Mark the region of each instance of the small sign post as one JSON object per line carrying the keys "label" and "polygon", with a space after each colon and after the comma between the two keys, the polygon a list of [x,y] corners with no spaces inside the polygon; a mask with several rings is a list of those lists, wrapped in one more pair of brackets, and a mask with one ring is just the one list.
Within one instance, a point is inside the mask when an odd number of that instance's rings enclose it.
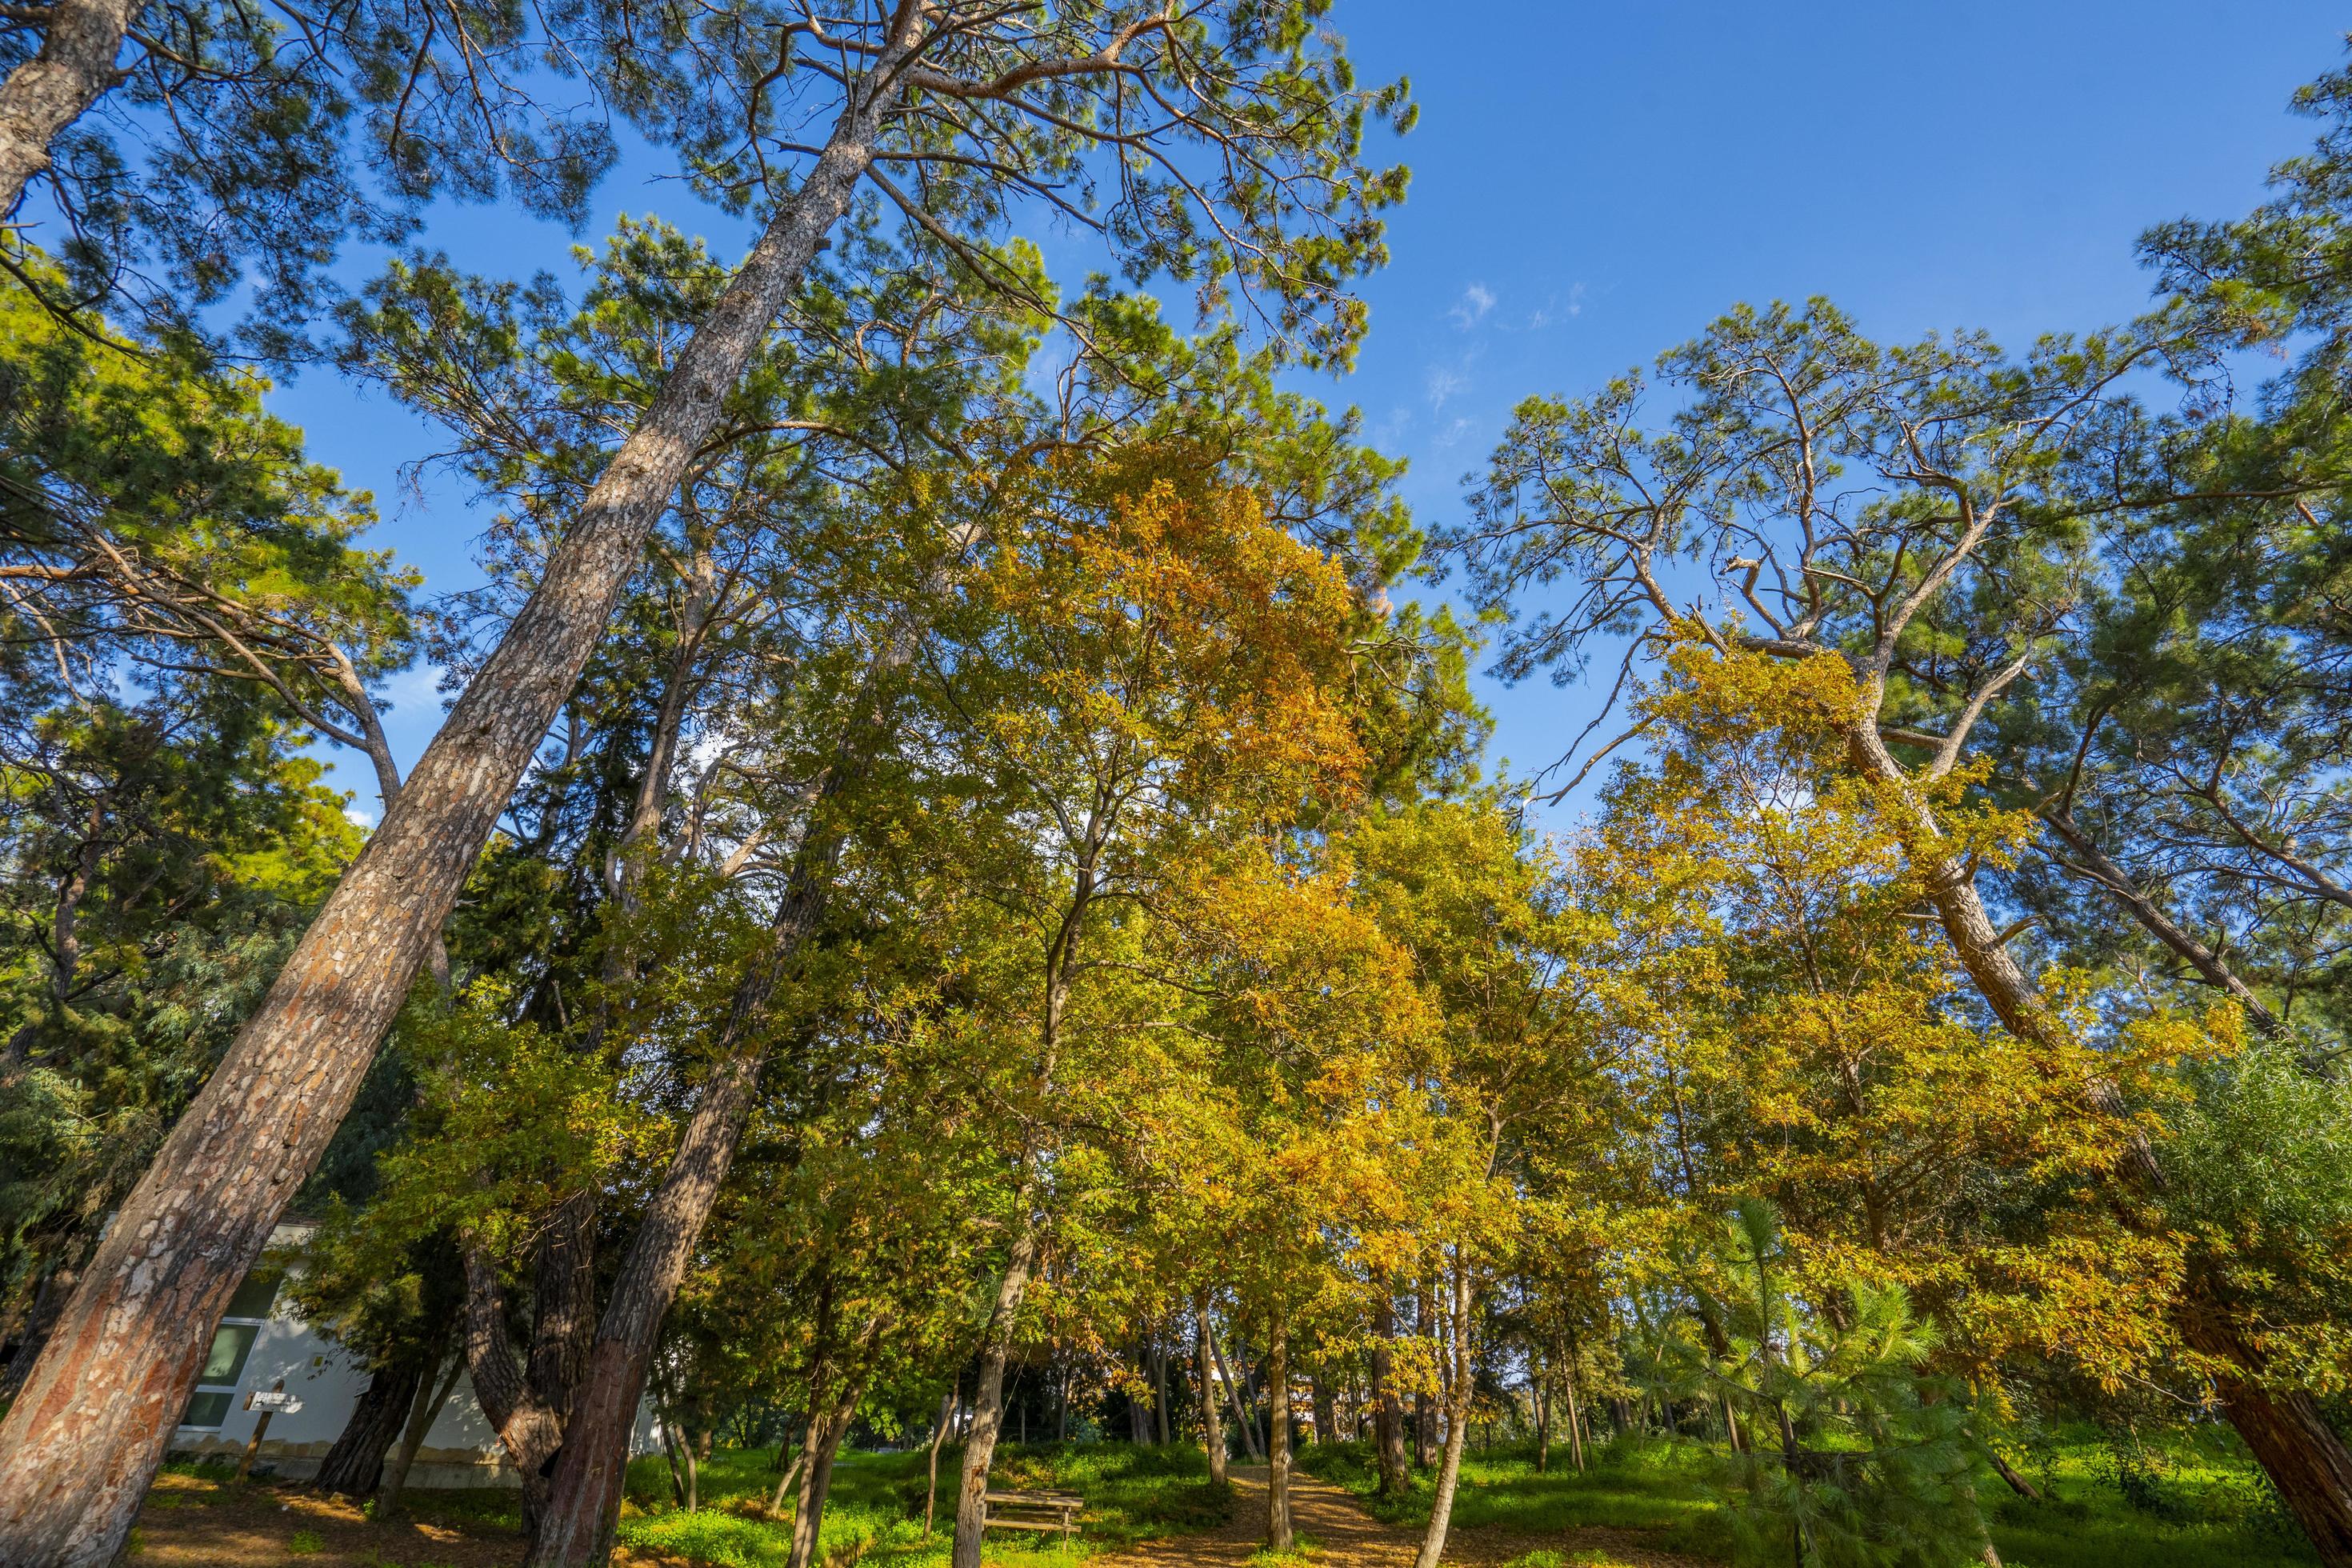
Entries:
{"label": "small sign post", "polygon": [[235,1484],[243,1485],[251,1470],[274,1414],[282,1411],[291,1414],[302,1408],[299,1397],[285,1393],[283,1377],[276,1381],[271,1390],[266,1393],[257,1391],[247,1394],[245,1405],[246,1409],[261,1412],[236,1472]]}

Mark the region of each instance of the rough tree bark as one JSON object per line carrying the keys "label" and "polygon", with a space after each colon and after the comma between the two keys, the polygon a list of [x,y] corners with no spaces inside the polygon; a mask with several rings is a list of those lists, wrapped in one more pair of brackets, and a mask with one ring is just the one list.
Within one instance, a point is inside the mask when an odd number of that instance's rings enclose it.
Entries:
{"label": "rough tree bark", "polygon": [[1205,1447],[1212,1482],[1220,1488],[1228,1484],[1228,1460],[1220,1405],[1217,1399],[1217,1372],[1213,1357],[1213,1342],[1204,1297],[1196,1300],[1194,1310],[1195,1357]]}
{"label": "rough tree bark", "polygon": [[1268,1516],[1266,1548],[1277,1553],[1293,1550],[1294,1537],[1290,1506],[1291,1436],[1289,1373],[1286,1322],[1277,1311],[1270,1323],[1268,1351],[1265,1365],[1269,1396],[1268,1461]]}
{"label": "rough tree bark", "polygon": [[1394,1387],[1392,1343],[1396,1331],[1394,1306],[1385,1285],[1375,1309],[1374,1337],[1370,1357],[1370,1378],[1375,1412],[1375,1444],[1379,1495],[1392,1496],[1402,1492],[1408,1481],[1402,1405]]}
{"label": "rough tree bark", "polygon": [[322,1460],[314,1482],[322,1491],[363,1498],[375,1490],[389,1451],[399,1436],[421,1384],[431,1382],[426,1368],[413,1357],[374,1369],[343,1430]]}
{"label": "rough tree bark", "polygon": [[[339,1124],[519,775],[569,693],[690,459],[716,425],[723,400],[870,166],[886,92],[852,102],[805,180],[782,206],[684,352],[638,426],[608,464],[508,633],[457,703],[396,801],[121,1211],[0,1432],[0,1560],[25,1568],[101,1568],[120,1552],[230,1294],[260,1255],[272,1226]],[[598,1410],[598,1424],[625,1433],[635,1405]],[[658,1283],[656,1264],[639,1268],[641,1288]],[[635,1321],[652,1293],[621,1313]]]}
{"label": "rough tree bark", "polygon": [[[2275,1485],[2282,1499],[2305,1531],[2320,1562],[2330,1568],[2352,1564],[2352,1522],[2348,1522],[2344,1500],[2352,1497],[2352,1458],[2309,1395],[2299,1390],[2275,1391],[2263,1388],[2251,1373],[2242,1377],[2221,1376],[2214,1381],[2223,1412]],[[2239,1368],[2258,1368],[2261,1358],[2220,1312],[2194,1303],[2177,1319],[2185,1342],[2199,1352]]]}
{"label": "rough tree bark", "polygon": [[1453,1284],[1453,1350],[1450,1385],[1447,1391],[1447,1428],[1443,1458],[1428,1523],[1414,1568],[1437,1568],[1445,1544],[1469,1421],[1472,1389],[1470,1346],[1471,1292],[1468,1260],[1456,1254]]}
{"label": "rough tree bark", "polygon": [[1310,1405],[1314,1426],[1314,1441],[1318,1444],[1337,1441],[1339,1436],[1339,1417],[1332,1385],[1318,1369],[1310,1375]]}
{"label": "rough tree bark", "polygon": [[121,78],[117,64],[129,26],[142,7],[135,0],[65,0],[44,10],[42,47],[0,82],[0,220],[14,216],[28,183],[50,166],[52,142]]}

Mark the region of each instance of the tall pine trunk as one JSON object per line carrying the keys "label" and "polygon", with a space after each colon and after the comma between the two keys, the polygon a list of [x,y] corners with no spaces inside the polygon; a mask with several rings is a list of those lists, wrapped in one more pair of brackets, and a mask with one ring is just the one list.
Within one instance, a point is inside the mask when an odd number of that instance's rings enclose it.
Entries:
{"label": "tall pine trunk", "polygon": [[1443,1458],[1428,1523],[1414,1568],[1437,1568],[1444,1548],[1469,1421],[1472,1390],[1470,1346],[1470,1285],[1467,1261],[1457,1248],[1454,1282],[1451,1384],[1447,1392],[1447,1428]]}
{"label": "tall pine trunk", "polygon": [[[717,425],[722,404],[817,250],[849,206],[894,92],[878,89],[846,109],[805,180],[788,198],[687,346],[638,426],[608,463],[506,635],[467,688],[362,854],[331,893],[266,995],[123,1205],[0,1431],[0,1560],[16,1568],[102,1568],[119,1553],[231,1294],[259,1258],[278,1218],[331,1138],[517,781],[572,688],[688,464]],[[627,1433],[643,1357],[605,1342],[599,1332],[608,1400],[592,1413],[594,1429]],[[893,80],[895,43],[870,79]],[[609,1398],[626,1384],[631,1405],[616,1414]],[[572,1561],[603,1563],[608,1530],[589,1556]]]}
{"label": "tall pine trunk", "polygon": [[[2226,1303],[2185,1300],[2176,1304],[2172,1322],[2185,1342],[2238,1368],[2242,1375],[2218,1377],[2222,1410],[2303,1526],[2326,1568],[2352,1568],[2352,1447],[2321,1418],[2307,1394],[2264,1392],[2261,1356],[2226,1326]],[[2051,1046],[2072,1045],[2072,1038],[2006,946],[1979,893],[1972,865],[1952,861],[1934,810],[1917,794],[1912,777],[1889,752],[1874,722],[1861,722],[1848,731],[1848,749],[1858,770],[1877,782],[1896,785],[1909,812],[1905,853],[1924,869],[1940,923],[1975,987],[2004,1026],[2022,1040]],[[2118,1170],[2142,1190],[2161,1190],[2164,1175],[2145,1140],[2136,1140]],[[2093,1108],[2118,1115],[2126,1109],[2112,1084],[2092,1087]],[[1862,711],[1875,716],[1879,703],[1866,700]]]}
{"label": "tall pine trunk", "polygon": [[[2320,1563],[2331,1568],[2352,1564],[2352,1513],[2346,1507],[2352,1495],[2352,1460],[2314,1400],[2300,1390],[2277,1391],[2265,1388],[2252,1377],[2220,1376],[2214,1382],[2223,1413],[2273,1483],[2281,1500],[2303,1527]],[[2192,1306],[2179,1319],[2184,1340],[2200,1352],[2239,1367],[2252,1367],[2260,1358],[2221,1315]]]}

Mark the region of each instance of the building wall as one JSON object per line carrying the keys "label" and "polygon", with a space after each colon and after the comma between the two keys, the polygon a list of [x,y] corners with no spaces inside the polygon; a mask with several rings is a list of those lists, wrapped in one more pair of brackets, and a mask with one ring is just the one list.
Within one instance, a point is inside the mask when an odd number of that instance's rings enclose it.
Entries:
{"label": "building wall", "polygon": [[[278,1384],[302,1403],[299,1411],[274,1413],[256,1460],[256,1468],[289,1479],[308,1479],[341,1435],[370,1376],[352,1354],[294,1316],[281,1291],[269,1302],[266,1319],[248,1310],[265,1287],[250,1284],[233,1303],[215,1343],[223,1368],[233,1360],[227,1349],[249,1328],[251,1342],[235,1373],[201,1377],[190,1409],[201,1422],[177,1427],[171,1449],[175,1457],[237,1458],[252,1437],[261,1414],[245,1408],[247,1395]],[[443,1488],[515,1486],[520,1483],[477,1400],[468,1376],[462,1373],[425,1439],[408,1482],[413,1487]],[[298,1250],[310,1232],[308,1226],[284,1225],[272,1237],[271,1254],[282,1258]],[[646,1406],[641,1407],[630,1451],[642,1454],[658,1447],[658,1431]],[[210,1417],[223,1402],[205,1394],[226,1391],[226,1408],[214,1425]]]}

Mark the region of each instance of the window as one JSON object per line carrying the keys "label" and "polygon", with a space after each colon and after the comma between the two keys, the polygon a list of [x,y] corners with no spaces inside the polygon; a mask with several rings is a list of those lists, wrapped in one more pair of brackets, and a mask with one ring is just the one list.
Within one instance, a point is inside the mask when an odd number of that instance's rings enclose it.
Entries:
{"label": "window", "polygon": [[236,1390],[261,1326],[266,1321],[283,1276],[279,1270],[265,1270],[250,1274],[233,1295],[197,1380],[197,1387],[180,1424],[183,1427],[219,1428],[234,1405]]}

